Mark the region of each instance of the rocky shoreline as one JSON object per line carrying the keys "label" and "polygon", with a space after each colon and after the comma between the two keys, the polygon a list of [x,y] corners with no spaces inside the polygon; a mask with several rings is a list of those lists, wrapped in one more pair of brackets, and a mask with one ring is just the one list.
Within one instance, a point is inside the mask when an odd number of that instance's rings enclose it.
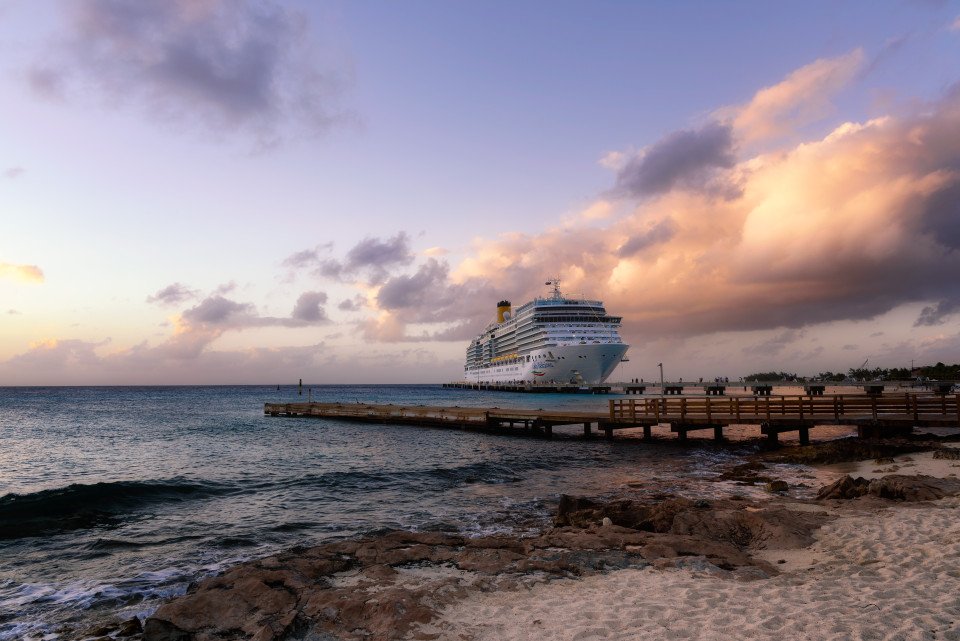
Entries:
{"label": "rocky shoreline", "polygon": [[876,509],[890,503],[934,500],[960,494],[960,480],[894,473],[869,481],[844,477],[822,489],[816,501],[794,500],[781,495],[783,482],[770,477],[766,462],[783,462],[784,457],[802,458],[804,463],[872,458],[882,465],[891,455],[935,449],[947,458],[958,453],[937,441],[909,440],[898,443],[837,442],[758,455],[757,460],[731,468],[723,478],[744,485],[765,484],[772,498],[752,501],[739,496],[710,500],[660,496],[642,500],[627,498],[608,500],[562,496],[552,528],[533,537],[493,536],[470,538],[448,533],[396,531],[380,536],[295,549],[243,564],[191,586],[186,594],[161,606],[144,624],[142,632],[129,621],[125,631],[102,629],[103,637],[171,641],[220,641],[234,639],[331,641],[335,639],[381,641],[404,638],[421,640],[441,638],[430,625],[444,608],[478,593],[514,591],[562,579],[579,579],[629,568],[659,570],[688,569],[743,582],[762,581],[778,575],[781,561],[770,557],[770,550],[798,550],[813,544],[817,530],[845,512]]}

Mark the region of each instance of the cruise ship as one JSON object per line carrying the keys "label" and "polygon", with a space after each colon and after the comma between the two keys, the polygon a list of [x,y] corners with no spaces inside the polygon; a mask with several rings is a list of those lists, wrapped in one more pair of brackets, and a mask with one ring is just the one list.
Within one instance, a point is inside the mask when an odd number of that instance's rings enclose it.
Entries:
{"label": "cruise ship", "polygon": [[510,302],[505,300],[498,302],[496,320],[471,342],[466,353],[464,381],[476,383],[533,384],[538,383],[595,385],[604,382],[623,359],[629,346],[623,342],[618,332],[623,318],[608,315],[601,301],[568,298],[561,293],[559,279],[552,279],[545,284],[553,290],[549,297],[535,299],[513,310]]}

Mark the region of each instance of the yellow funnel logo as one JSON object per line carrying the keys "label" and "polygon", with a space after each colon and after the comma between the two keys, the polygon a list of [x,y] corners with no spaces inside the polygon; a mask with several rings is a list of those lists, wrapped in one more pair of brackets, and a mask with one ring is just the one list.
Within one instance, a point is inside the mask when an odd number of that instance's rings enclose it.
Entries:
{"label": "yellow funnel logo", "polygon": [[511,305],[510,301],[503,300],[503,301],[498,302],[497,309],[497,319],[498,323],[503,323],[509,317],[511,310]]}

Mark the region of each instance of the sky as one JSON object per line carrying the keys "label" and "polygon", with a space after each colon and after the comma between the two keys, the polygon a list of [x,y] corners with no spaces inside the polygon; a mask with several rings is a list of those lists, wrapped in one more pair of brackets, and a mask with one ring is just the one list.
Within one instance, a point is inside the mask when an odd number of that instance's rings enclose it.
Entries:
{"label": "sky", "polygon": [[384,2],[237,0],[0,0],[0,385],[387,383],[443,382],[460,378],[468,341],[494,318],[497,300],[520,304],[546,292],[544,281],[559,276],[566,294],[604,300],[609,313],[623,316],[622,335],[632,348],[612,379],[655,378],[661,361],[668,379],[738,377],[757,371],[818,372],[960,361],[960,1],[821,2]]}

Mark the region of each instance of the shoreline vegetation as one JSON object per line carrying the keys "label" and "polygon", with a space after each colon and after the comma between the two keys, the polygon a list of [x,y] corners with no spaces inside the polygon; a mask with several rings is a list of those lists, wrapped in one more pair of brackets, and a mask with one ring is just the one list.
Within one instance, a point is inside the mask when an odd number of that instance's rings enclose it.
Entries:
{"label": "shoreline vegetation", "polygon": [[[763,486],[770,495],[765,499],[738,495],[697,499],[675,496],[561,497],[552,526],[533,536],[499,535],[472,538],[449,532],[393,532],[301,548],[241,564],[190,586],[187,593],[160,606],[141,628],[137,619],[104,626],[75,638],[123,638],[153,641],[208,641],[233,639],[331,641],[336,639],[395,640],[568,639],[727,638],[875,638],[960,639],[960,610],[952,596],[960,587],[955,559],[960,553],[960,450],[952,446],[960,437],[917,436],[887,441],[839,440],[754,454],[747,463],[733,465],[717,479],[739,486]],[[776,478],[778,465],[841,465],[849,474],[836,469],[836,480],[820,489],[816,500],[789,498],[787,483]]]}
{"label": "shoreline vegetation", "polygon": [[828,371],[819,373],[815,376],[801,376],[796,373],[781,371],[752,373],[742,378],[743,382],[809,382],[836,383],[848,381],[923,381],[955,381],[960,380],[960,364],[945,365],[942,361],[935,364],[909,368],[867,368],[863,366],[856,368],[849,368],[846,373]]}

